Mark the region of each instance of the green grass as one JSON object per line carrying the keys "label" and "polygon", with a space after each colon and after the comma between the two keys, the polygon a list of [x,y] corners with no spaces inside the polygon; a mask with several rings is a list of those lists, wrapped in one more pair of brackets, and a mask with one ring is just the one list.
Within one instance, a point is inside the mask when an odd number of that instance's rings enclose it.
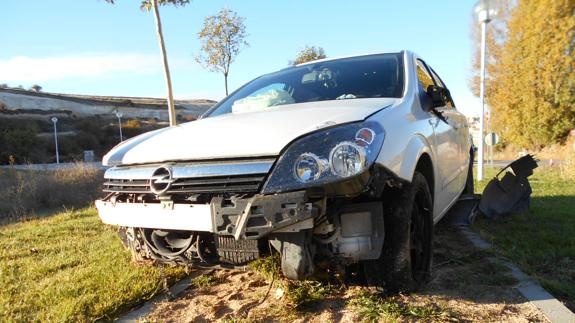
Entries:
{"label": "green grass", "polygon": [[201,275],[196,277],[191,280],[191,285],[196,288],[200,289],[204,289],[218,284],[222,282],[218,279],[218,278],[211,274],[203,274]]}
{"label": "green grass", "polygon": [[[543,167],[536,169],[534,175],[529,178],[533,190],[531,208],[527,213],[514,215],[498,220],[479,218],[473,226],[481,235],[485,239],[494,244],[496,250],[512,260],[523,270],[539,281],[542,285],[554,295],[568,304],[571,308],[575,308],[575,181],[563,178],[558,171]],[[477,184],[476,189],[480,193],[487,183],[495,174],[498,169],[487,169],[487,175],[485,180]]]}
{"label": "green grass", "polygon": [[423,321],[442,321],[455,320],[455,315],[442,304],[436,303],[417,305],[402,301],[400,296],[392,297],[383,297],[377,293],[364,289],[351,299],[350,304],[353,309],[362,320],[372,322]]}
{"label": "green grass", "polygon": [[[162,291],[163,281],[159,268],[147,266],[138,266],[132,263],[130,255],[122,246],[117,236],[115,228],[101,224],[94,209],[81,210],[58,214],[52,217],[0,227],[0,300],[0,321],[93,321],[99,319],[109,320],[138,303]],[[184,275],[184,270],[180,268],[167,268],[164,273],[172,281]]]}
{"label": "green grass", "polygon": [[298,310],[305,310],[311,307],[315,302],[320,301],[330,296],[336,295],[341,290],[342,286],[329,284],[324,282],[312,280],[295,281],[285,280],[283,283],[284,289],[288,300],[293,309]]}
{"label": "green grass", "polygon": [[249,263],[249,268],[254,271],[257,272],[266,278],[270,280],[279,278],[281,270],[280,265],[281,260],[279,254],[275,253],[275,254],[257,259]]}
{"label": "green grass", "polygon": [[278,253],[274,253],[273,255],[257,259],[249,264],[250,269],[260,274],[265,278],[269,280],[276,280],[285,293],[289,308],[297,311],[309,309],[315,303],[328,297],[336,295],[342,291],[343,285],[339,284],[330,284],[332,283],[316,280],[310,280],[296,281],[285,279],[281,274],[281,261]]}

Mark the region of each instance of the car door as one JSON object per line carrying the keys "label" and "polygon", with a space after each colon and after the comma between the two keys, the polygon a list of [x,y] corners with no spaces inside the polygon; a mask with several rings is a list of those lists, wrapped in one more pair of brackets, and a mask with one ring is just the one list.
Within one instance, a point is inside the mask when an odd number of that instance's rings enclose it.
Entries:
{"label": "car door", "polygon": [[[458,143],[459,147],[459,173],[457,178],[458,186],[457,192],[461,192],[465,185],[467,173],[466,171],[469,164],[470,153],[469,152],[471,148],[469,145],[469,128],[467,118],[457,108],[450,94],[446,105],[443,109],[443,113],[448,116],[449,116],[448,121],[452,126],[456,132],[456,137],[455,139]],[[449,91],[447,87],[443,81],[432,68],[428,65],[430,72],[436,83]]]}
{"label": "car door", "polygon": [[[437,113],[443,114],[445,121],[441,120],[435,113],[430,112],[429,122],[433,129],[433,140],[432,144],[434,149],[436,158],[435,162],[437,171],[437,176],[436,181],[439,185],[436,192],[436,203],[437,211],[436,215],[442,215],[446,209],[452,204],[459,194],[459,176],[461,171],[460,166],[461,149],[458,136],[459,118],[452,115],[453,109],[448,103],[444,106],[436,108]],[[431,71],[423,61],[417,58],[416,63],[417,74],[419,81],[419,87],[420,95],[427,95],[426,90],[429,85],[434,85],[441,86],[431,75]]]}

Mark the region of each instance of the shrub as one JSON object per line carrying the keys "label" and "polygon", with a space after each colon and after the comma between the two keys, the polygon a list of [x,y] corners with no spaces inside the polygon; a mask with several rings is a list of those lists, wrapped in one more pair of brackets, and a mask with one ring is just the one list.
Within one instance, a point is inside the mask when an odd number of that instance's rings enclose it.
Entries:
{"label": "shrub", "polygon": [[136,119],[132,119],[128,120],[123,123],[123,127],[126,128],[133,129],[137,129],[141,128],[141,123]]}

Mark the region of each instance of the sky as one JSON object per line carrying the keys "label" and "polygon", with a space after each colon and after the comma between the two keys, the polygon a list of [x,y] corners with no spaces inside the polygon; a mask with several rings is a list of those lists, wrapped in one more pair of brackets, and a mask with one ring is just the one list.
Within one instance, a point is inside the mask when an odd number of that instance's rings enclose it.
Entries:
{"label": "sky", "polygon": [[[221,8],[229,8],[245,18],[249,47],[242,50],[230,68],[229,82],[230,92],[247,82],[263,74],[284,68],[304,46],[322,46],[328,57],[333,57],[408,49],[417,53],[436,71],[450,89],[458,109],[470,116],[479,114],[479,102],[471,93],[468,86],[472,49],[470,33],[474,0],[409,1],[367,0],[348,1],[300,0],[284,1],[194,0],[188,6],[175,8],[168,5],[160,8],[175,97],[179,99],[222,99],[225,95],[223,75],[208,71],[194,61],[194,57],[199,53],[200,45],[197,34],[202,27],[204,17],[216,14]],[[0,8],[0,83],[28,88],[37,83],[47,92],[101,95],[161,97],[166,96],[166,90],[153,14],[139,10],[139,0],[116,0],[115,6],[100,0],[28,0],[2,0],[3,4]]]}

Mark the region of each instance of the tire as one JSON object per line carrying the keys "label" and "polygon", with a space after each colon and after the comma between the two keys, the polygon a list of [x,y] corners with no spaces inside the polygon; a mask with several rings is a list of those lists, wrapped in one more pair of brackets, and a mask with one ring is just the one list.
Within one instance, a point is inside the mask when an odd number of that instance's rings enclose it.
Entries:
{"label": "tire", "polygon": [[473,172],[474,152],[472,148],[470,151],[470,159],[469,163],[468,170],[465,187],[462,193],[462,195],[474,195],[474,181]]}
{"label": "tire", "polygon": [[428,184],[424,176],[416,170],[412,182],[391,195],[384,198],[389,202],[384,215],[385,237],[383,249],[379,259],[364,263],[364,270],[368,284],[382,286],[388,293],[407,292],[419,289],[429,280],[431,273],[433,234],[433,201]]}

